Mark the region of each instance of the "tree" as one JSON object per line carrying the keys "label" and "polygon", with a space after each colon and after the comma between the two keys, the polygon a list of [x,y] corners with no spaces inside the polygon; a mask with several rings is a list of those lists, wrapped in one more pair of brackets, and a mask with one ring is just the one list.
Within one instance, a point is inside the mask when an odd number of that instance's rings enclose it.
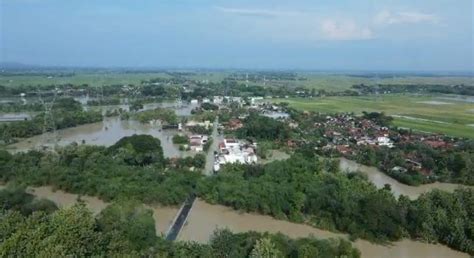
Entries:
{"label": "tree", "polygon": [[267,238],[263,238],[256,241],[254,248],[251,253],[249,257],[252,258],[274,258],[283,257],[281,253],[275,246],[271,239]]}

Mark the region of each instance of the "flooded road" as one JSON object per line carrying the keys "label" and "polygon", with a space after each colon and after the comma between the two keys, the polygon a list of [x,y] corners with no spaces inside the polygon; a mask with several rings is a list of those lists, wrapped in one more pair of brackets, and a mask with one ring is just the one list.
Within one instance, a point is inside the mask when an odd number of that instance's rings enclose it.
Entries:
{"label": "flooded road", "polygon": [[[52,187],[46,186],[40,187],[28,187],[26,191],[32,194],[39,198],[43,198],[52,201],[60,208],[65,208],[70,207],[77,203],[79,195],[75,194],[67,193],[63,191],[59,190],[53,191]],[[179,209],[176,207],[147,206],[145,206],[153,211],[153,217],[155,221],[155,228],[158,235],[164,235],[169,228],[178,210]],[[110,204],[103,201],[96,197],[90,196],[81,196],[80,198],[93,213],[95,215],[96,215]]]}
{"label": "flooded road", "polygon": [[[79,144],[83,144],[108,146],[112,145],[123,137],[135,134],[148,134],[160,139],[165,157],[180,157],[188,155],[192,155],[191,153],[179,151],[178,147],[172,143],[172,136],[178,132],[177,130],[161,130],[159,127],[148,124],[141,124],[140,122],[131,120],[120,120],[120,118],[106,118],[101,122],[82,125],[57,131],[57,145],[64,146],[75,142]],[[25,151],[36,148],[42,145],[45,138],[54,139],[54,135],[50,132],[45,135],[39,135],[24,139],[17,143],[8,146],[12,152]]]}
{"label": "flooded road", "polygon": [[442,183],[438,182],[429,184],[425,184],[418,186],[412,186],[401,183],[380,171],[378,168],[362,165],[350,160],[341,157],[340,162],[340,167],[342,171],[354,172],[358,171],[366,175],[367,175],[369,181],[370,181],[378,188],[383,188],[385,184],[391,184],[392,193],[397,197],[401,195],[405,195],[412,199],[416,199],[422,194],[430,191],[434,189],[445,190],[443,191],[451,192],[460,187],[470,187],[457,184],[447,183]]}
{"label": "flooded road", "polygon": [[[293,238],[310,236],[312,235],[318,238],[348,238],[347,234],[339,234],[315,228],[308,225],[294,223],[275,219],[269,216],[260,215],[251,213],[242,213],[221,205],[211,205],[197,198],[191,211],[186,224],[178,237],[178,240],[187,241],[196,241],[202,243],[208,242],[210,237],[215,229],[220,228],[227,228],[234,232],[241,232],[252,231],[277,233],[280,232]],[[392,243],[391,245],[376,245],[364,240],[357,240],[353,245],[361,251],[362,257],[369,258],[434,258],[442,258],[451,257],[455,258],[468,257],[470,255],[459,252],[442,245],[429,244],[411,240],[405,239],[404,240]]]}

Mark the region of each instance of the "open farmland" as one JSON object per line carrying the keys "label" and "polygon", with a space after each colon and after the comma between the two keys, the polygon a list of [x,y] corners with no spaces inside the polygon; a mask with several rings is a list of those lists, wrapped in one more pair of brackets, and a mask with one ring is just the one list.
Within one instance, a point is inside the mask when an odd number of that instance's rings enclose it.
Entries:
{"label": "open farmland", "polygon": [[466,101],[445,100],[440,96],[386,95],[382,95],[377,97],[373,96],[363,97],[331,97],[307,99],[274,99],[273,102],[287,102],[291,106],[297,109],[327,113],[346,112],[353,112],[360,115],[363,111],[374,112],[384,112],[395,117],[394,124],[398,126],[426,132],[444,133],[449,135],[456,136],[474,138],[474,115],[472,111],[474,108],[474,103]]}
{"label": "open farmland", "polygon": [[120,84],[120,85],[127,84],[140,84],[141,81],[159,77],[164,78],[169,78],[170,76],[164,73],[119,73],[115,72],[111,73],[103,72],[83,72],[62,76],[55,75],[39,74],[11,75],[0,75],[0,85],[14,87],[24,85],[54,85],[69,84],[78,85],[87,84],[91,86],[109,85]]}

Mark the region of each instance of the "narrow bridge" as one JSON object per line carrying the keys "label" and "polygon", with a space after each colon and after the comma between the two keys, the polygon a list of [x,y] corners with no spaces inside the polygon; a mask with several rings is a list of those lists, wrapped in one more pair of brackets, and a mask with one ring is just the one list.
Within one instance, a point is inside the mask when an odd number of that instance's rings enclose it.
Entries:
{"label": "narrow bridge", "polygon": [[166,240],[175,241],[178,236],[187,220],[188,215],[191,209],[196,198],[195,194],[191,194],[186,200],[183,204],[178,212],[178,213],[168,231],[166,234]]}

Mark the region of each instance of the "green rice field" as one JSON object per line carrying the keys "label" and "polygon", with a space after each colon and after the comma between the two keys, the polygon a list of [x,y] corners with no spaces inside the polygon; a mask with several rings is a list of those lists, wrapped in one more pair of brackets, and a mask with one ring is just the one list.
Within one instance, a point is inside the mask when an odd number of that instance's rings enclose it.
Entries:
{"label": "green rice field", "polygon": [[382,95],[377,97],[373,96],[359,97],[330,97],[307,99],[299,99],[295,98],[285,99],[274,99],[273,102],[287,102],[290,106],[298,109],[325,113],[348,112],[353,112],[360,115],[363,111],[374,112],[382,112],[395,117],[394,124],[398,126],[426,132],[441,133],[454,136],[474,138],[474,103],[472,99],[460,100],[455,100],[441,95],[437,96],[394,95],[393,95]]}

